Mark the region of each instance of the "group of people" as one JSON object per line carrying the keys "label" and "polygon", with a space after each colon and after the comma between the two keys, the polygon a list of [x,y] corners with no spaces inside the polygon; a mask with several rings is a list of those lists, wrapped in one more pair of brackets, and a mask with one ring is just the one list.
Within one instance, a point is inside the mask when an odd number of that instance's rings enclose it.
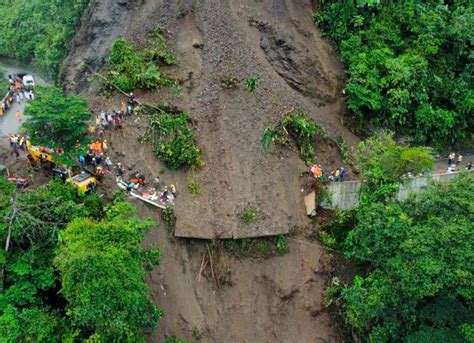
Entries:
{"label": "group of people", "polygon": [[8,138],[9,143],[11,150],[10,156],[11,155],[15,154],[17,159],[20,157],[20,149],[25,150],[26,150],[26,143],[27,139],[23,136],[21,136],[17,134],[10,134]]}
{"label": "group of people", "polygon": [[95,122],[95,126],[91,127],[91,132],[96,132],[99,137],[103,137],[104,132],[109,129],[116,128],[123,128],[123,123],[124,119],[130,117],[133,113],[138,104],[132,92],[128,98],[123,100],[121,104],[120,111],[116,109],[110,112],[106,111],[102,111],[96,114]]}
{"label": "group of people", "polygon": [[343,167],[341,167],[331,171],[328,176],[326,171],[321,165],[313,164],[309,164],[308,169],[308,173],[320,181],[325,181],[326,179],[332,182],[336,182],[343,181],[344,178],[347,174],[347,170]]}
{"label": "group of people", "polygon": [[[34,100],[35,96],[33,89],[26,89],[21,82],[13,80],[13,76],[9,75],[9,80],[10,84],[9,89],[6,95],[1,103],[0,111],[0,115],[4,115],[10,108],[11,110],[12,105],[15,101],[19,103],[24,100]],[[22,117],[21,111],[17,110],[16,113],[16,117],[18,121],[21,121]]]}
{"label": "group of people", "polygon": [[84,155],[79,155],[78,160],[81,171],[85,170],[86,166],[90,166],[94,168],[94,172],[96,176],[104,176],[105,172],[104,168],[110,171],[113,164],[109,157],[104,157],[104,152],[106,152],[108,148],[106,139],[101,142],[97,140],[89,146],[90,148],[88,152]]}
{"label": "group of people", "polygon": [[[447,172],[450,173],[458,171],[463,161],[463,156],[460,152],[457,156],[454,152],[451,152],[448,156],[448,165]],[[466,169],[470,171],[471,170],[473,169],[473,164],[470,160],[466,165]]]}

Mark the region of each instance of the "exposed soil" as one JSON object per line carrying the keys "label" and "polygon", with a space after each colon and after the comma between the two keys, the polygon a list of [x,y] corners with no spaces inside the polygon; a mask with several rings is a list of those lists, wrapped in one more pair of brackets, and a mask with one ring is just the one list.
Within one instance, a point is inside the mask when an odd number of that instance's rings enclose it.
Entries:
{"label": "exposed soil", "polygon": [[[323,293],[331,272],[331,258],[312,237],[312,225],[305,215],[300,174],[306,168],[295,151],[285,148],[274,148],[271,153],[263,153],[260,140],[264,128],[278,120],[280,115],[292,109],[305,112],[329,132],[334,139],[341,136],[352,146],[358,140],[344,125],[344,108],[339,94],[342,87],[342,69],[328,42],[322,40],[312,21],[312,4],[310,0],[162,0],[123,1],[95,0],[85,16],[64,69],[65,89],[89,96],[93,110],[118,108],[119,98],[106,99],[97,95],[97,86],[89,83],[88,75],[101,67],[114,38],[123,37],[135,43],[145,43],[150,32],[160,26],[179,60],[178,66],[167,69],[168,73],[182,82],[182,91],[179,97],[166,92],[135,92],[139,100],[157,104],[165,100],[189,112],[198,143],[202,149],[205,166],[193,172],[170,172],[153,155],[150,145],[137,143],[137,137],[145,131],[145,117],[126,125],[124,130],[107,134],[113,163],[120,160],[131,170],[140,169],[150,178],[159,175],[164,182],[176,184],[179,192],[175,209],[178,219],[175,234],[182,237],[217,238],[233,238],[272,235],[293,232],[288,241],[289,250],[287,254],[266,259],[222,257],[217,261],[228,274],[229,284],[218,288],[208,274],[199,276],[206,245],[177,238],[167,232],[163,224],[149,232],[144,245],[157,245],[163,253],[161,265],[153,271],[149,280],[153,297],[166,314],[150,341],[159,342],[166,336],[175,336],[205,342],[338,342],[330,316],[323,306]],[[318,143],[318,162],[329,169],[343,165],[335,144]],[[243,81],[256,73],[262,77],[252,95],[241,82],[233,89],[222,88],[222,79],[232,76]],[[245,226],[239,218],[248,205],[257,207],[259,215],[256,222]],[[140,215],[153,217],[157,223],[161,222],[158,211],[137,203]],[[186,187],[190,179],[196,180],[204,192],[194,197]],[[107,175],[104,186],[114,188],[113,175]]]}

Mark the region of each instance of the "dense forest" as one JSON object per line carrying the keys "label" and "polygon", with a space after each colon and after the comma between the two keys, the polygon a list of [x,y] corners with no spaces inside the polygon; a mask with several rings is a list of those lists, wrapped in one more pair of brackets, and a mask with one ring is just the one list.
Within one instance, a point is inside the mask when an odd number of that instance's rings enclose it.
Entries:
{"label": "dense forest", "polygon": [[350,277],[335,278],[328,292],[329,303],[334,301],[340,309],[343,320],[352,336],[358,340],[372,342],[472,342],[474,338],[474,277],[473,273],[474,249],[474,176],[467,174],[445,185],[432,185],[420,196],[401,202],[393,198],[399,187],[399,180],[406,172],[418,173],[431,168],[432,159],[426,149],[397,146],[391,134],[383,133],[370,138],[360,144],[354,156],[366,182],[361,191],[360,206],[355,210],[336,213],[336,218],[321,235],[324,242],[331,248],[342,252],[346,262],[355,273]]}
{"label": "dense forest", "polygon": [[57,78],[60,72],[62,62],[69,50],[69,44],[76,31],[79,20],[90,0],[67,0],[55,1],[33,0],[0,0],[0,13],[2,13],[0,20],[0,56],[8,57],[27,62],[32,61],[38,66],[45,70],[50,77]]}
{"label": "dense forest", "polygon": [[157,264],[160,253],[158,249],[144,250],[139,244],[152,222],[140,220],[136,217],[133,206],[124,202],[120,197],[106,206],[97,195],[79,196],[75,187],[57,180],[26,193],[19,193],[12,184],[0,177],[0,233],[5,250],[0,251],[0,336],[4,342],[24,341],[57,342],[87,339],[94,341],[141,341],[140,333],[151,332],[162,313],[150,300],[144,278],[150,268]]}
{"label": "dense forest", "polygon": [[449,1],[432,0],[428,1],[412,0],[395,1],[365,0],[325,1],[315,15],[315,20],[327,36],[335,42],[345,67],[347,77],[346,104],[361,128],[374,127],[383,127],[392,129],[416,143],[429,144],[436,147],[462,143],[471,139],[474,131],[474,56],[473,52],[474,32],[474,6],[472,1],[457,0]]}

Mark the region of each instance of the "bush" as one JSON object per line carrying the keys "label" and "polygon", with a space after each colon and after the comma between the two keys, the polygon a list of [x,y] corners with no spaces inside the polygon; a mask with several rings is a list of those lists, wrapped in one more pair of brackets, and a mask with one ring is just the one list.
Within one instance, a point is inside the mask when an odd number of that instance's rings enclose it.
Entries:
{"label": "bush", "polygon": [[155,154],[165,163],[167,167],[173,170],[179,169],[185,166],[194,167],[198,167],[202,165],[201,154],[199,148],[194,141],[193,133],[187,122],[188,114],[185,112],[175,115],[168,114],[164,112],[157,113],[155,112],[149,115],[149,126],[147,132],[143,138],[152,142]]}
{"label": "bush", "polygon": [[253,93],[256,87],[257,83],[261,78],[260,75],[257,74],[245,80],[247,88],[251,94],[252,93]]}
{"label": "bush", "polygon": [[202,190],[200,185],[199,185],[197,181],[192,180],[190,181],[189,181],[187,185],[192,195],[200,195]]}
{"label": "bush", "polygon": [[472,135],[474,126],[472,113],[474,80],[472,73],[473,65],[471,56],[474,27],[474,7],[472,2],[466,1],[443,2],[435,1],[337,1],[323,1],[320,12],[315,15],[315,21],[322,28],[323,32],[335,41],[339,48],[341,58],[345,65],[347,77],[347,95],[346,104],[361,127],[374,126],[389,128],[400,134],[411,137],[416,144],[428,144],[438,147],[459,142]]}
{"label": "bush", "polygon": [[249,224],[257,219],[257,209],[254,207],[249,206],[249,207],[246,208],[242,214],[241,218],[243,223],[245,224]]}
{"label": "bush", "polygon": [[104,86],[107,91],[113,91],[116,87],[125,92],[129,92],[135,89],[153,89],[166,86],[173,86],[173,82],[162,73],[159,68],[159,63],[172,64],[176,64],[176,58],[165,50],[166,49],[164,41],[159,32],[155,32],[152,45],[146,48],[140,49],[132,45],[123,39],[119,39],[114,42],[103,73],[105,78]]}
{"label": "bush", "polygon": [[177,219],[172,208],[167,208],[163,210],[162,209],[161,217],[162,219],[165,223],[168,229],[174,229],[176,224],[176,219]]}
{"label": "bush", "polygon": [[298,146],[301,159],[310,162],[314,161],[316,152],[312,142],[317,137],[325,139],[328,137],[327,133],[311,119],[301,112],[288,112],[281,117],[277,124],[266,128],[264,131],[262,138],[262,143],[264,151],[268,151],[270,147],[271,143],[275,141],[283,145],[290,146],[292,142]]}

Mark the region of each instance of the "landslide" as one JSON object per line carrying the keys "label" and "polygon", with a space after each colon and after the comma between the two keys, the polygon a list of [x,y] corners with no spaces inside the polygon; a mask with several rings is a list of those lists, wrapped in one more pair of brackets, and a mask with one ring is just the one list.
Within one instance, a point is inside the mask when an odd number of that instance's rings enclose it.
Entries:
{"label": "landslide", "polygon": [[[66,91],[83,94],[89,98],[93,110],[118,108],[120,96],[106,99],[98,93],[97,83],[90,77],[102,67],[113,40],[120,37],[136,44],[145,44],[149,33],[158,27],[162,29],[179,62],[177,66],[165,70],[169,75],[181,80],[182,93],[178,97],[166,91],[134,92],[139,100],[157,104],[164,100],[189,112],[197,142],[202,149],[205,166],[193,172],[170,172],[154,156],[150,146],[138,144],[137,137],[144,132],[145,118],[128,124],[122,132],[108,133],[112,160],[121,161],[131,170],[142,169],[148,177],[158,176],[168,184],[175,183],[179,192],[175,212],[178,219],[175,234],[181,237],[216,238],[236,238],[300,232],[288,240],[289,253],[269,258],[228,258],[226,265],[231,272],[231,284],[218,291],[211,281],[199,279],[203,247],[194,249],[188,241],[169,236],[162,223],[148,235],[145,245],[157,244],[163,253],[161,265],[151,276],[152,295],[166,314],[151,340],[158,342],[166,336],[177,336],[204,342],[262,342],[273,341],[336,342],[337,338],[330,316],[323,306],[323,292],[328,283],[331,259],[309,235],[311,223],[306,216],[301,191],[300,173],[306,169],[296,151],[285,148],[273,149],[272,153],[263,153],[260,140],[264,128],[278,120],[281,114],[293,109],[304,112],[324,128],[334,139],[341,136],[350,146],[358,141],[344,126],[344,106],[339,95],[342,88],[342,68],[328,42],[324,41],[312,21],[312,2],[308,0],[201,0],[132,0],[126,1],[94,0],[84,18],[62,72]],[[343,163],[334,143],[322,142],[318,146],[317,160],[328,169],[338,167]],[[256,73],[262,77],[252,95],[241,81],[235,89],[223,89],[222,79],[232,76],[243,81]],[[248,205],[258,208],[259,220],[249,225],[242,224],[240,216]],[[140,213],[160,221],[159,211],[137,203]],[[186,186],[190,179],[196,180],[202,188],[202,195],[192,196]]]}
{"label": "landslide", "polygon": [[[307,225],[300,187],[300,172],[306,168],[295,152],[285,149],[266,154],[262,150],[260,139],[264,128],[277,120],[282,113],[292,109],[305,112],[329,132],[334,139],[340,136],[350,144],[357,140],[342,124],[344,110],[339,94],[341,87],[341,67],[329,44],[322,39],[312,20],[312,1],[269,0],[221,1],[123,1],[99,0],[92,3],[73,42],[73,49],[66,61],[63,74],[66,89],[96,95],[97,88],[88,88],[88,74],[100,69],[113,40],[120,36],[136,44],[145,43],[148,33],[158,27],[162,28],[179,61],[177,67],[168,72],[183,82],[181,96],[166,100],[189,112],[199,145],[202,149],[205,166],[194,173],[204,191],[198,200],[185,194],[175,207],[178,219],[176,234],[182,237],[217,238],[237,238],[288,233],[292,227]],[[342,163],[334,144],[322,144],[317,154],[318,162],[327,168],[339,167]],[[261,75],[254,94],[249,94],[242,81],[237,89],[223,89],[222,80],[230,76],[243,80],[255,74]],[[238,220],[247,206],[257,207],[261,216],[258,221],[250,225],[244,225]],[[140,93],[139,98],[158,103],[163,100],[162,92]],[[188,180],[181,174],[175,174],[172,180],[184,189]],[[127,137],[127,145],[132,152],[136,137]],[[144,165],[153,163],[147,160]]]}

